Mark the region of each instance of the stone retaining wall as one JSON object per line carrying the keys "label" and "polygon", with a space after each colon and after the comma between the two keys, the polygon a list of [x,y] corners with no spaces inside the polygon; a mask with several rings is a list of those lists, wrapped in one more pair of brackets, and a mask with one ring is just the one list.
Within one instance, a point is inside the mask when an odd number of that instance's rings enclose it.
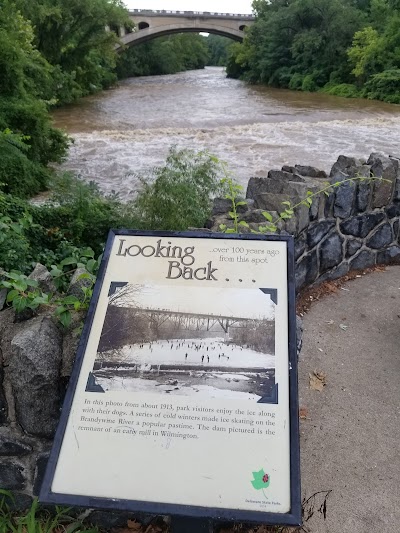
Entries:
{"label": "stone retaining wall", "polygon": [[[392,157],[386,157],[380,154],[372,154],[366,162],[341,155],[333,166],[329,178],[324,172],[312,167],[298,166],[269,171],[267,178],[251,178],[247,188],[246,197],[247,205],[239,208],[239,218],[249,224],[250,229],[258,230],[259,226],[267,222],[262,212],[266,210],[276,215],[283,210],[282,202],[290,200],[294,206],[307,196],[307,191],[315,192],[321,190],[327,182],[335,183],[357,177],[380,177],[383,181],[348,181],[336,187],[330,195],[321,194],[316,196],[311,207],[302,206],[295,210],[296,216],[279,226],[279,232],[295,235],[296,283],[297,290],[327,280],[337,279],[352,270],[359,270],[379,264],[388,264],[400,261],[400,159]],[[229,201],[217,198],[214,203],[213,217],[207,226],[214,231],[220,231],[220,223],[232,228],[232,222],[228,214],[231,209]]]}
{"label": "stone retaining wall", "polygon": [[[74,333],[75,323],[68,333],[63,332],[53,318],[45,314],[18,316],[10,309],[0,310],[0,488],[11,490],[17,495],[17,507],[26,507],[38,492],[56,427],[78,340]],[[328,197],[319,194],[310,209],[303,206],[297,210],[296,216],[281,226],[280,231],[294,234],[296,239],[296,283],[299,290],[305,286],[344,275],[351,269],[361,269],[380,263],[400,262],[400,160],[372,153],[367,162],[341,156],[332,168],[330,180],[335,182],[359,175],[368,177],[372,174],[389,181],[346,183],[340,186]],[[248,206],[241,206],[240,216],[254,229],[266,221],[261,212],[267,210],[275,211],[281,208],[281,202],[291,198],[293,203],[305,197],[307,190],[318,191],[327,179],[326,173],[312,167],[296,166],[270,172],[267,178],[251,178],[247,191]],[[225,200],[217,199],[214,203],[213,217],[208,226],[218,232],[220,223],[231,224],[228,214],[229,206]],[[102,524],[115,525],[126,519],[126,515],[96,512],[93,516]],[[32,275],[44,290],[49,290],[50,278],[44,267],[38,266]]]}

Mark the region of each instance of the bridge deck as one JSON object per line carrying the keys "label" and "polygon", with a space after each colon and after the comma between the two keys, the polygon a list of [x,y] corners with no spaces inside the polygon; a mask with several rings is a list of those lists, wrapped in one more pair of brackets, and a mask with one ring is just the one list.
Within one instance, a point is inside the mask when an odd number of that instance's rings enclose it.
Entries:
{"label": "bridge deck", "polygon": [[149,17],[153,16],[160,17],[178,17],[193,18],[200,17],[217,18],[247,20],[255,20],[255,16],[248,14],[224,13],[213,12],[193,11],[184,11],[162,10],[138,9],[129,10],[130,16],[144,16]]}

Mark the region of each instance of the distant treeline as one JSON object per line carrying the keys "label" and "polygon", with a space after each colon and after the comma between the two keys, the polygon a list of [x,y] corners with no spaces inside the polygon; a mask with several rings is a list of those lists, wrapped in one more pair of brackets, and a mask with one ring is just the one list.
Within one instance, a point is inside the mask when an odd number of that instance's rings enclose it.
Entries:
{"label": "distant treeline", "polygon": [[215,66],[223,66],[227,64],[229,47],[234,43],[230,39],[215,35],[203,36],[198,34],[184,33],[160,38],[129,48],[120,54],[118,60],[117,73],[120,78],[148,75],[170,74],[193,69],[203,69],[206,65]]}
{"label": "distant treeline", "polygon": [[235,43],[232,48],[228,62],[228,76],[239,77],[254,83],[261,83],[273,86],[308,91],[320,90],[341,96],[378,99],[393,103],[400,103],[400,0],[254,0],[253,7],[258,19],[248,32],[243,44]]}

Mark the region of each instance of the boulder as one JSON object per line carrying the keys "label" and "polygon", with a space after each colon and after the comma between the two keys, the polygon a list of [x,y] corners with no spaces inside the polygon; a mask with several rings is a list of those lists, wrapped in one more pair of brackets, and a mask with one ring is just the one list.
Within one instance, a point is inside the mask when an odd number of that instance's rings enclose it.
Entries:
{"label": "boulder", "polygon": [[92,286],[92,281],[88,278],[79,278],[83,275],[87,273],[86,269],[81,267],[82,268],[77,268],[71,280],[70,285],[68,291],[68,295],[72,295],[82,301],[84,300],[84,293],[82,289],[87,288]]}
{"label": "boulder", "polygon": [[351,182],[346,182],[339,186],[336,190],[336,196],[334,206],[334,216],[340,218],[347,218],[351,215],[356,191],[356,185]]}
{"label": "boulder", "polygon": [[393,239],[393,233],[391,225],[389,223],[385,223],[377,229],[377,230],[370,238],[366,243],[369,248],[380,249],[385,247],[392,243]]}
{"label": "boulder", "polygon": [[337,234],[335,233],[330,236],[321,244],[320,249],[320,272],[325,272],[330,269],[338,265],[342,262],[343,258],[343,239]]}
{"label": "boulder", "polygon": [[309,166],[295,165],[294,170],[295,172],[301,176],[312,177],[312,178],[323,179],[327,179],[327,175],[325,171],[315,168],[317,167]]}
{"label": "boulder", "polygon": [[58,422],[60,403],[59,379],[62,356],[62,335],[55,323],[49,317],[39,317],[27,323],[13,338],[11,342],[11,355],[9,359],[9,377],[15,400],[16,418],[21,427],[28,433],[36,436],[49,438],[53,436]]}
{"label": "boulder", "polygon": [[12,461],[4,461],[0,463],[0,487],[5,490],[23,490],[25,487],[25,479],[23,474],[24,470],[23,466],[16,463]]}
{"label": "boulder", "polygon": [[395,246],[391,246],[389,247],[385,250],[377,254],[377,264],[400,264],[400,247],[396,245]]}
{"label": "boulder", "polygon": [[385,219],[384,213],[378,212],[374,213],[370,213],[353,217],[345,221],[340,224],[340,228],[342,233],[347,235],[351,235],[358,238],[364,238],[377,226]]}
{"label": "boulder", "polygon": [[38,282],[38,286],[43,292],[48,293],[56,293],[56,287],[54,283],[53,279],[50,273],[44,265],[37,263],[32,273],[27,277]]}
{"label": "boulder", "polygon": [[376,253],[369,250],[362,250],[359,254],[352,259],[350,263],[350,270],[362,270],[374,266],[376,261]]}
{"label": "boulder", "polygon": [[307,232],[307,243],[310,249],[318,244],[329,232],[335,225],[335,220],[332,219],[322,220],[322,221],[310,224],[309,228]]}

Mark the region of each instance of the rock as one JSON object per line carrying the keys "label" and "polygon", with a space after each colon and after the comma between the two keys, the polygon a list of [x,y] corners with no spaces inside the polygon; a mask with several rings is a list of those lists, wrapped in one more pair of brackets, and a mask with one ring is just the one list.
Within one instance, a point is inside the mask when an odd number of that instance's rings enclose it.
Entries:
{"label": "rock", "polygon": [[6,301],[7,293],[8,292],[7,289],[1,289],[0,292],[0,311],[2,310]]}
{"label": "rock", "polygon": [[60,396],[58,385],[62,354],[62,336],[59,330],[52,320],[46,317],[40,317],[27,324],[14,337],[11,342],[12,352],[9,365],[9,376],[14,394],[17,420],[24,430],[30,434],[42,437],[52,437],[56,428],[59,416]]}
{"label": "rock", "polygon": [[[228,199],[222,198],[215,198],[213,202],[212,211],[212,216],[215,216],[225,214],[232,210],[232,201]],[[242,213],[246,212],[248,208],[248,204],[244,205],[237,206],[237,212]],[[244,199],[239,199],[236,201],[244,201]]]}
{"label": "rock", "polygon": [[366,243],[369,248],[380,249],[385,247],[392,243],[393,239],[393,234],[391,225],[389,223],[385,223],[377,229],[377,230],[370,238]]}
{"label": "rock", "polygon": [[81,276],[88,273],[85,268],[77,268],[71,280],[70,285],[68,291],[68,295],[74,296],[83,302],[84,297],[83,288],[91,287],[93,283],[90,279],[86,278],[80,279],[80,275]]}
{"label": "rock", "polygon": [[395,185],[393,200],[396,202],[400,202],[400,177],[397,177]]}
{"label": "rock", "polygon": [[296,266],[295,270],[296,290],[300,290],[304,285],[308,285],[312,283],[317,279],[318,275],[318,259],[316,250],[312,251],[312,252],[305,255]]}
{"label": "rock", "polygon": [[28,494],[15,492],[13,495],[13,499],[7,500],[8,507],[12,512],[17,511],[25,511],[31,508],[33,497]]}
{"label": "rock", "polygon": [[320,249],[320,272],[322,273],[338,265],[342,262],[343,258],[343,240],[338,234],[334,234],[329,237],[321,244]]}
{"label": "rock", "polygon": [[372,204],[372,208],[381,208],[387,206],[390,202],[392,196],[393,186],[393,181],[377,181],[373,183]]}
{"label": "rock", "polygon": [[331,192],[328,197],[325,197],[324,213],[324,217],[327,218],[331,217],[333,213],[333,206],[335,202],[335,192]]}
{"label": "rock", "polygon": [[336,197],[334,205],[334,216],[340,218],[347,218],[351,215],[353,206],[356,189],[356,185],[351,182],[346,182],[338,187],[336,190]]}
{"label": "rock", "polygon": [[212,212],[212,216],[215,216],[228,213],[231,209],[232,205],[232,203],[230,200],[222,198],[215,198],[213,201]]}
{"label": "rock", "polygon": [[302,254],[306,251],[307,247],[307,246],[304,234],[302,236],[296,239],[295,240],[294,250],[295,260],[297,261]]}
{"label": "rock", "polygon": [[319,283],[323,283],[325,281],[330,281],[341,278],[342,277],[346,275],[349,271],[349,266],[347,262],[343,262],[338,266],[327,272],[318,279]]}
{"label": "rock", "polygon": [[351,257],[362,247],[362,243],[353,239],[349,239],[347,243],[346,250],[346,257]]}
{"label": "rock", "polygon": [[11,435],[0,435],[0,456],[21,456],[26,455],[32,452],[32,447],[19,439],[14,437]]}
{"label": "rock", "polygon": [[310,249],[318,244],[329,232],[335,225],[335,220],[332,219],[322,220],[322,221],[310,224],[307,233],[307,243]]}
{"label": "rock", "polygon": [[386,157],[383,153],[379,152],[375,152],[371,153],[367,161],[368,166],[369,165],[372,165],[378,160]]}
{"label": "rock", "polygon": [[32,273],[27,277],[38,282],[38,286],[43,292],[48,293],[56,293],[56,287],[53,281],[53,279],[50,273],[44,265],[37,263]]}
{"label": "rock", "polygon": [[355,207],[357,212],[362,212],[366,211],[369,205],[370,198],[371,194],[371,182],[358,182],[357,187]]}
{"label": "rock", "polygon": [[364,238],[377,226],[385,219],[385,215],[380,212],[375,213],[371,213],[357,216],[345,221],[340,224],[340,229],[343,234],[350,235],[360,238]]}
{"label": "rock", "polygon": [[[253,209],[240,216],[240,220],[242,220],[248,223],[254,223],[263,224],[267,223],[267,220],[262,213],[263,213],[264,209]],[[276,215],[275,215],[271,213],[274,219],[278,216],[276,212]]]}
{"label": "rock", "polygon": [[323,195],[318,195],[320,196],[315,196],[312,200],[312,204],[309,212],[310,220],[313,221],[317,220],[319,217],[319,213],[322,196]]}
{"label": "rock", "polygon": [[309,223],[309,211],[310,211],[309,207],[305,206],[306,205],[302,205],[295,209],[295,214],[293,218],[295,220],[297,220],[297,232],[300,233],[306,228],[308,227]]}
{"label": "rock", "polygon": [[386,209],[386,212],[389,218],[391,219],[400,216],[400,203],[395,203]]}
{"label": "rock", "polygon": [[377,254],[377,264],[400,264],[400,247],[396,245],[395,246],[391,246],[389,247],[385,250]]}
{"label": "rock", "polygon": [[362,250],[359,254],[352,259],[350,263],[350,270],[362,270],[374,266],[376,261],[376,257],[375,253],[369,250]]}
{"label": "rock", "polygon": [[327,174],[323,171],[316,168],[317,167],[309,166],[295,165],[294,171],[301,176],[303,176],[321,179],[327,179]]}
{"label": "rock", "polygon": [[340,155],[335,163],[332,168],[331,174],[332,176],[332,171],[335,172],[338,170],[344,172],[348,169],[352,167],[357,167],[362,165],[362,164],[361,160],[355,158],[342,155]]}
{"label": "rock", "polygon": [[393,227],[394,239],[398,241],[400,245],[400,243],[399,238],[400,240],[400,221],[398,220],[396,220],[393,225]]}
{"label": "rock", "polygon": [[36,467],[35,471],[33,487],[33,495],[38,497],[45,473],[46,468],[50,453],[51,452],[45,452],[38,455],[36,463]]}
{"label": "rock", "polygon": [[296,182],[303,182],[305,181],[302,176],[301,176],[296,173],[280,171],[281,170],[271,170],[268,174],[269,179],[283,184],[283,187],[287,181]]}
{"label": "rock", "polygon": [[[0,382],[0,426],[7,423],[8,412],[8,408],[4,392],[1,381]],[[1,371],[0,374],[1,376]]]}
{"label": "rock", "polygon": [[332,185],[339,183],[346,180],[347,179],[349,179],[349,174],[346,173],[339,169],[334,166],[331,171],[329,180]]}
{"label": "rock", "polygon": [[299,357],[301,351],[303,338],[303,333],[304,329],[303,320],[297,314],[296,317],[296,341],[297,353],[297,357]]}
{"label": "rock", "polygon": [[23,474],[24,470],[23,466],[13,462],[3,461],[0,465],[0,487],[5,490],[23,490],[25,487],[25,479]]}

